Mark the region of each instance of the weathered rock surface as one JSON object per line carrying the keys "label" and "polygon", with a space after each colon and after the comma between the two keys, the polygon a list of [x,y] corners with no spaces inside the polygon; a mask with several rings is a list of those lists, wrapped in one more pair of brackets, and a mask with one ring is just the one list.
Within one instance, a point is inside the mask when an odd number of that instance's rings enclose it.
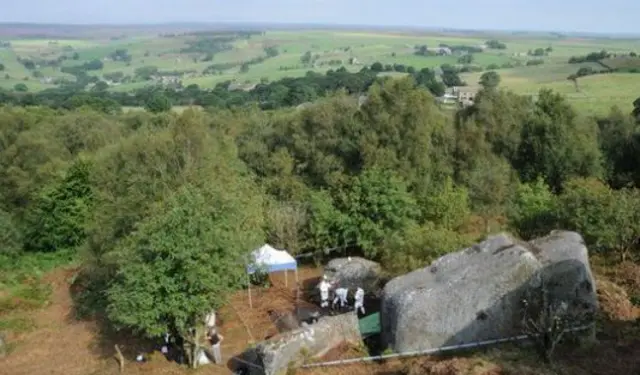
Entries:
{"label": "weathered rock surface", "polygon": [[[349,314],[320,318],[317,323],[310,325],[303,324],[302,328],[279,335],[258,344],[255,350],[259,359],[260,366],[264,368],[264,375],[275,375],[285,370],[291,362],[298,364],[311,357],[323,356],[328,351],[344,342],[355,343],[361,341],[356,314]],[[255,374],[255,368],[251,372]]]}
{"label": "weathered rock surface", "polygon": [[279,333],[282,333],[294,330],[300,327],[299,321],[293,313],[288,311],[283,312],[281,311],[270,310],[268,313],[271,321],[276,327]]}
{"label": "weathered rock surface", "polygon": [[357,287],[361,287],[367,292],[374,292],[379,289],[382,269],[378,263],[359,257],[354,257],[350,258],[340,258],[332,259],[325,267],[325,273],[331,281],[342,287],[355,290]]}
{"label": "weathered rock surface", "polygon": [[597,310],[597,297],[588,259],[588,253],[581,236],[575,232],[555,231],[548,236],[529,243],[518,241],[505,234],[496,235],[467,249],[443,256],[427,267],[393,279],[384,288],[382,304],[381,319],[384,341],[396,352],[419,350],[513,336],[522,334],[522,300],[526,295],[540,287],[543,275],[551,300],[567,302],[570,312]]}

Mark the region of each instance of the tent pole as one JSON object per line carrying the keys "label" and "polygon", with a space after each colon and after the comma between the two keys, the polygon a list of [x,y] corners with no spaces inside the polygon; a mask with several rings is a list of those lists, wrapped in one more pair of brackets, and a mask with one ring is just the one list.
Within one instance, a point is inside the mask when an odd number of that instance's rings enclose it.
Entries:
{"label": "tent pole", "polygon": [[298,305],[299,301],[299,294],[300,296],[299,289],[300,291],[299,284],[298,273],[297,264],[294,271],[295,273],[296,292],[296,306]]}
{"label": "tent pole", "polygon": [[285,270],[285,287],[288,287],[288,270]]}
{"label": "tent pole", "polygon": [[250,308],[252,308],[252,304],[251,289],[251,283],[250,276],[251,275],[247,274],[248,282],[248,290],[249,302]]}

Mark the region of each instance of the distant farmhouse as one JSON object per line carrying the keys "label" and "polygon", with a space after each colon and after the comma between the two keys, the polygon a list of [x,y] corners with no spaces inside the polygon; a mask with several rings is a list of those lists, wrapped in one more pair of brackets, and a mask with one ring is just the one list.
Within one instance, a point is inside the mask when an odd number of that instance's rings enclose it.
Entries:
{"label": "distant farmhouse", "polygon": [[434,48],[427,48],[427,50],[441,56],[448,56],[452,55],[452,51],[450,48],[446,47],[436,47]]}
{"label": "distant farmhouse", "polygon": [[254,89],[257,85],[258,84],[252,83],[242,83],[232,82],[228,87],[228,91],[243,91],[248,92]]}
{"label": "distant farmhouse", "polygon": [[478,89],[473,87],[463,86],[456,86],[446,90],[444,95],[437,99],[443,104],[456,104],[463,107],[466,107],[474,104],[475,97],[477,93]]}

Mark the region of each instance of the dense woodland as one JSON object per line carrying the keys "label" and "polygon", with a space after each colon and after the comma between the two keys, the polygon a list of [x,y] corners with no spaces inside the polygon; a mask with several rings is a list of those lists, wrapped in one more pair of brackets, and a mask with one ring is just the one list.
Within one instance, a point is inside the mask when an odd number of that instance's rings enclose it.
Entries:
{"label": "dense woodland", "polygon": [[[317,260],[322,260],[324,249],[343,248],[381,262],[392,275],[414,269],[447,252],[461,248],[502,227],[526,239],[560,228],[580,231],[591,250],[618,258],[635,257],[640,229],[640,134],[636,117],[614,108],[606,118],[588,118],[575,111],[563,96],[543,89],[536,100],[488,85],[478,95],[475,105],[455,112],[439,108],[434,96],[413,78],[376,80],[362,72],[341,83],[322,87],[324,99],[309,94],[304,101],[318,100],[303,108],[262,109],[254,99],[235,107],[213,106],[176,113],[103,111],[90,106],[72,109],[6,105],[0,108],[0,267],[5,275],[13,274],[39,253],[80,260],[84,273],[75,281],[81,291],[77,302],[84,314],[103,313],[112,327],[156,338],[167,330],[189,338],[189,328],[211,308],[223,305],[228,294],[245,286],[245,265],[249,252],[266,241],[295,253],[318,251]],[[365,89],[369,99],[362,103],[355,94]]]}

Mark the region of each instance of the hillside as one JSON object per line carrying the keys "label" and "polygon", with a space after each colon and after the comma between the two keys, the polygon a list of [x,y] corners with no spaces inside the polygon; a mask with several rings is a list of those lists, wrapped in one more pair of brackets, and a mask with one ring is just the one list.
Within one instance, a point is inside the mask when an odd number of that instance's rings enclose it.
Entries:
{"label": "hillside", "polygon": [[[0,63],[4,66],[0,86],[10,90],[26,84],[26,90],[35,91],[57,87],[62,84],[75,81],[74,71],[87,64],[99,62],[95,68],[87,68],[88,82],[102,81],[108,83],[110,90],[126,92],[151,85],[180,83],[182,87],[195,84],[202,88],[212,88],[217,84],[227,81],[256,83],[303,76],[310,71],[320,73],[343,67],[353,72],[377,62],[386,65],[400,65],[418,70],[425,68],[438,68],[443,65],[459,65],[463,54],[471,48],[471,71],[497,69],[505,78],[502,86],[523,93],[536,93],[540,88],[562,86],[568,75],[576,72],[582,65],[568,64],[569,57],[607,49],[610,53],[627,54],[636,46],[629,40],[559,38],[555,36],[533,38],[528,36],[498,35],[505,47],[500,49],[481,48],[490,36],[459,35],[455,33],[419,34],[329,30],[282,31],[214,31],[150,33],[148,29],[132,30],[108,38],[97,35],[62,39],[34,39],[0,35],[0,40],[6,39],[0,50]],[[603,103],[594,111],[601,113],[609,108],[609,93],[596,91],[582,93],[591,101]],[[622,67],[621,71],[633,70],[635,59],[619,57],[603,63]],[[419,54],[421,45],[436,51],[444,45],[453,48],[451,55]],[[621,93],[629,104],[636,98],[624,88]],[[470,73],[464,78],[473,84],[478,73]],[[626,82],[634,86],[637,77],[631,75]],[[591,65],[600,70],[602,65]],[[576,103],[582,102],[578,95]]]}
{"label": "hillside", "polygon": [[[0,90],[0,337],[0,374],[107,375],[119,372],[115,346],[124,353],[126,374],[231,373],[241,353],[268,346],[261,359],[290,374],[483,375],[509,374],[632,375],[640,373],[639,311],[640,301],[640,103],[636,73],[599,71],[608,48],[631,58],[630,41],[500,34],[500,39],[468,34],[386,33],[350,30],[260,31],[217,30],[192,34],[143,34],[52,40],[17,38],[2,42],[3,70],[30,77],[5,79],[15,86]],[[567,337],[555,348],[559,328],[536,351],[526,346],[507,346],[450,355],[311,369],[300,364],[386,352],[520,334],[529,316],[545,325],[583,323],[581,310],[586,310],[588,324],[595,321],[599,342],[579,347]],[[357,335],[355,313],[313,323],[311,312],[332,316],[337,311],[321,306],[318,284],[330,261],[350,263],[356,256],[371,272],[345,267],[347,276],[334,285],[364,290],[368,317],[400,315],[405,342],[368,338],[367,345],[327,347]],[[222,363],[191,370],[199,345],[221,345]],[[464,81],[478,90],[466,105],[442,105]],[[571,279],[560,266],[551,283],[537,283],[542,272],[567,261],[583,272]],[[255,251],[266,244],[289,253],[285,261],[259,262]],[[206,343],[203,320],[214,310],[221,336]],[[537,309],[519,305],[534,288],[543,295]],[[409,286],[382,293],[385,283],[409,275]],[[571,244],[532,240],[563,237],[556,230],[573,231]],[[173,338],[170,359],[158,352],[167,333]],[[488,236],[506,232],[511,236],[496,236],[495,247],[476,246]],[[389,328],[380,319],[369,332],[375,335]],[[549,301],[544,294],[555,287],[564,290]],[[311,324],[302,332],[288,332],[303,322]],[[202,80],[203,87],[185,84]],[[299,346],[281,345],[289,339]],[[134,361],[142,353],[147,362]]]}
{"label": "hillside", "polygon": [[[347,365],[297,371],[298,374],[320,374],[339,375],[343,374],[454,375],[473,373],[479,375],[509,374],[532,375],[562,374],[569,375],[607,375],[634,374],[640,367],[640,329],[636,322],[640,315],[640,309],[630,304],[628,295],[640,291],[640,270],[636,264],[628,263],[617,266],[619,270],[613,273],[602,267],[597,267],[598,290],[601,313],[597,345],[586,349],[563,347],[553,368],[541,368],[535,353],[507,345],[469,353],[461,353],[450,356],[389,360],[378,363]],[[77,271],[72,269],[57,269],[44,276],[43,282],[51,285],[52,291],[49,306],[20,314],[22,320],[32,320],[33,326],[26,332],[9,336],[13,349],[9,358],[0,359],[2,366],[1,374],[24,375],[46,372],[53,375],[117,374],[118,365],[114,358],[113,344],[119,344],[123,349],[128,361],[125,368],[127,374],[164,374],[178,375],[190,373],[223,375],[233,373],[225,366],[203,367],[193,372],[169,363],[156,351],[150,363],[138,364],[133,361],[139,350],[147,350],[148,346],[144,343],[133,344],[130,338],[103,335],[95,321],[83,321],[74,319],[69,280],[72,280]],[[230,340],[222,347],[226,356],[239,355],[251,341],[252,337],[268,334],[275,329],[259,313],[271,308],[283,309],[292,302],[282,298],[284,283],[281,275],[274,275],[272,281],[277,286],[254,297],[254,311],[249,314],[246,308],[246,293],[240,293],[231,299],[233,303],[220,312],[222,322],[221,331]],[[341,347],[323,357],[326,361],[359,357],[368,354],[359,348]],[[303,273],[303,280],[316,278],[317,271],[310,269]],[[11,318],[0,314],[0,322],[7,323]]]}

